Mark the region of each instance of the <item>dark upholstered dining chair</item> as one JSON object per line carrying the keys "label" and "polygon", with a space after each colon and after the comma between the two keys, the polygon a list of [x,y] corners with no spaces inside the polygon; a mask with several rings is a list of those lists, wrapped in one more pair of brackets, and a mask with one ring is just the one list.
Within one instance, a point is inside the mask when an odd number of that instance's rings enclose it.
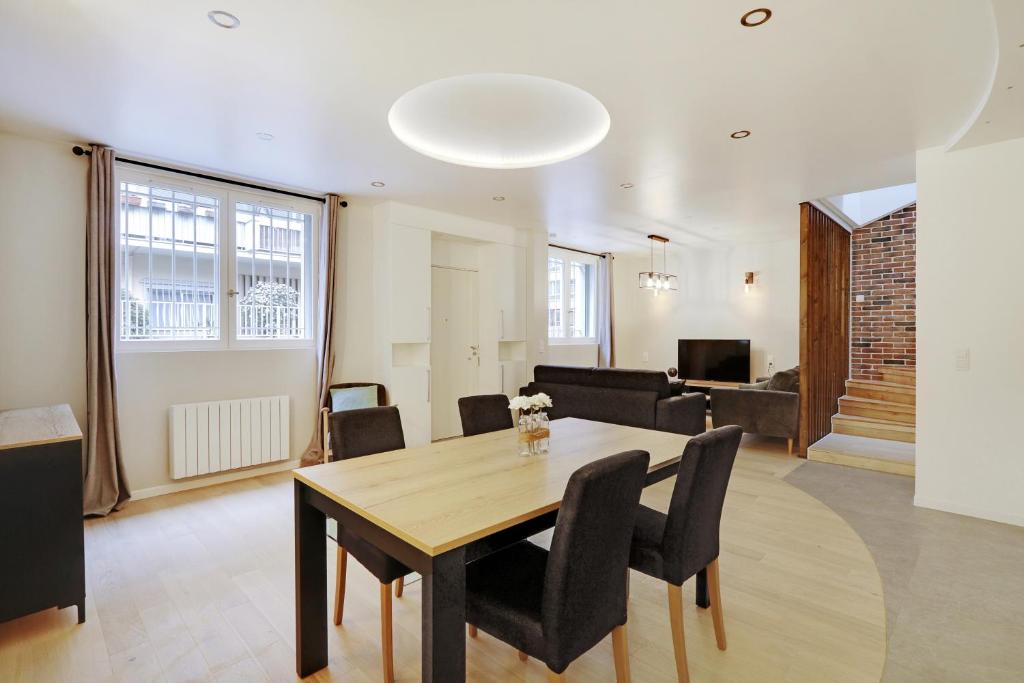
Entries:
{"label": "dark upholstered dining chair", "polygon": [[617,682],[624,683],[630,680],[626,631],[627,611],[626,580],[630,540],[649,463],[648,452],[630,451],[598,460],[577,470],[570,478],[557,517],[549,552],[525,540],[466,565],[466,613],[471,637],[480,629],[519,649],[521,658],[532,656],[547,664],[550,681],[561,681],[568,665],[612,632]]}
{"label": "dark upholstered dining chair", "polygon": [[505,394],[490,394],[458,398],[458,404],[463,432],[463,436],[470,436],[512,428],[514,426],[508,398]]}
{"label": "dark upholstered dining chair", "polygon": [[[382,663],[385,683],[391,683],[394,679],[391,592],[393,583],[396,597],[402,597],[405,576],[412,570],[339,524],[338,537],[334,625],[341,625],[344,610],[347,558],[349,553],[380,581]],[[398,407],[374,407],[332,413],[330,419],[333,459],[342,460],[401,449],[406,446]]]}
{"label": "dark upholstered dining chair", "polygon": [[739,426],[724,426],[691,438],[684,449],[667,515],[644,506],[639,506],[629,562],[631,568],[667,582],[670,619],[678,681],[687,683],[689,678],[685,647],[682,608],[682,584],[691,577],[706,570],[707,582],[717,645],[720,650],[726,650],[726,643],[718,567],[720,523],[726,491],[743,431]]}
{"label": "dark upholstered dining chair", "polygon": [[382,384],[366,382],[349,382],[333,384],[328,387],[328,406],[321,408],[321,418],[323,453],[323,459],[324,463],[331,462],[330,415],[335,412],[362,408],[388,405],[386,388]]}

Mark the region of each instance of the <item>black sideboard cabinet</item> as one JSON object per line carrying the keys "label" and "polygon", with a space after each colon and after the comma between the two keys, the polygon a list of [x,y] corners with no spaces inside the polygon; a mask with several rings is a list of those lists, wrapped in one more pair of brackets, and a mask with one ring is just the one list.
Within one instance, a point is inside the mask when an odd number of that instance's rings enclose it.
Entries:
{"label": "black sideboard cabinet", "polygon": [[82,435],[68,405],[0,412],[0,622],[49,608],[77,606],[79,624],[85,621],[85,583],[82,484]]}

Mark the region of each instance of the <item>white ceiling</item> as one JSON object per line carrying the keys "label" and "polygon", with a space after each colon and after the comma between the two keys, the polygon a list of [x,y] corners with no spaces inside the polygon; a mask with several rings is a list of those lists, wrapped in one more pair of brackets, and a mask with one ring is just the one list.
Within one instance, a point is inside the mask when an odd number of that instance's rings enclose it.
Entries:
{"label": "white ceiling", "polygon": [[[690,243],[794,237],[798,201],[912,181],[915,149],[946,144],[980,106],[995,68],[995,28],[989,0],[767,0],[775,17],[759,29],[741,28],[738,18],[757,5],[751,0],[648,0],[642,3],[600,0],[311,0],[301,3],[259,0],[149,2],[4,0],[0,8],[0,129],[44,137],[108,143],[121,151],[319,191],[339,191],[351,197],[389,198],[488,220],[557,231],[559,242],[600,250],[646,249],[645,235],[653,231]],[[526,73],[562,80],[594,94],[611,113],[611,132],[598,148],[571,161],[529,170],[488,170],[455,166],[421,156],[393,138],[386,115],[396,98],[425,81],[479,72]],[[237,30],[217,29],[205,16],[210,9],[229,10],[242,20]],[[743,128],[754,134],[736,142],[728,134]],[[259,130],[275,134],[272,143],[256,139]]]}

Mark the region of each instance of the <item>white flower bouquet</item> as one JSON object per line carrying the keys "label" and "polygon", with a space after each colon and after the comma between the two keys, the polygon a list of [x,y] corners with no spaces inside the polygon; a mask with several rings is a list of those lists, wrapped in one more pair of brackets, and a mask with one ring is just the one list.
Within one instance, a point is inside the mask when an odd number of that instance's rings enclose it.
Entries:
{"label": "white flower bouquet", "polygon": [[517,396],[510,401],[509,408],[519,412],[520,455],[533,455],[547,452],[550,433],[549,422],[547,416],[543,411],[553,405],[551,397],[544,393],[539,393],[532,396]]}
{"label": "white flower bouquet", "polygon": [[517,396],[510,401],[509,408],[512,410],[516,410],[522,413],[530,413],[539,411],[543,409],[552,407],[552,400],[546,393],[539,393],[532,396]]}

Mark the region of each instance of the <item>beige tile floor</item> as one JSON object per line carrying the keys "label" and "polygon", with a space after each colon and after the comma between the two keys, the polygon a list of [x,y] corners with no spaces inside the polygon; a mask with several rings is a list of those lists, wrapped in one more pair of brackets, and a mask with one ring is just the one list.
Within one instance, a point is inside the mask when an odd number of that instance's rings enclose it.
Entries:
{"label": "beige tile floor", "polygon": [[842,516],[863,539],[872,553],[883,580],[888,628],[888,657],[882,680],[886,683],[955,683],[976,681],[1018,683],[1024,680],[1024,529],[912,506],[915,479],[809,461],[786,476],[786,481],[811,494]]}

